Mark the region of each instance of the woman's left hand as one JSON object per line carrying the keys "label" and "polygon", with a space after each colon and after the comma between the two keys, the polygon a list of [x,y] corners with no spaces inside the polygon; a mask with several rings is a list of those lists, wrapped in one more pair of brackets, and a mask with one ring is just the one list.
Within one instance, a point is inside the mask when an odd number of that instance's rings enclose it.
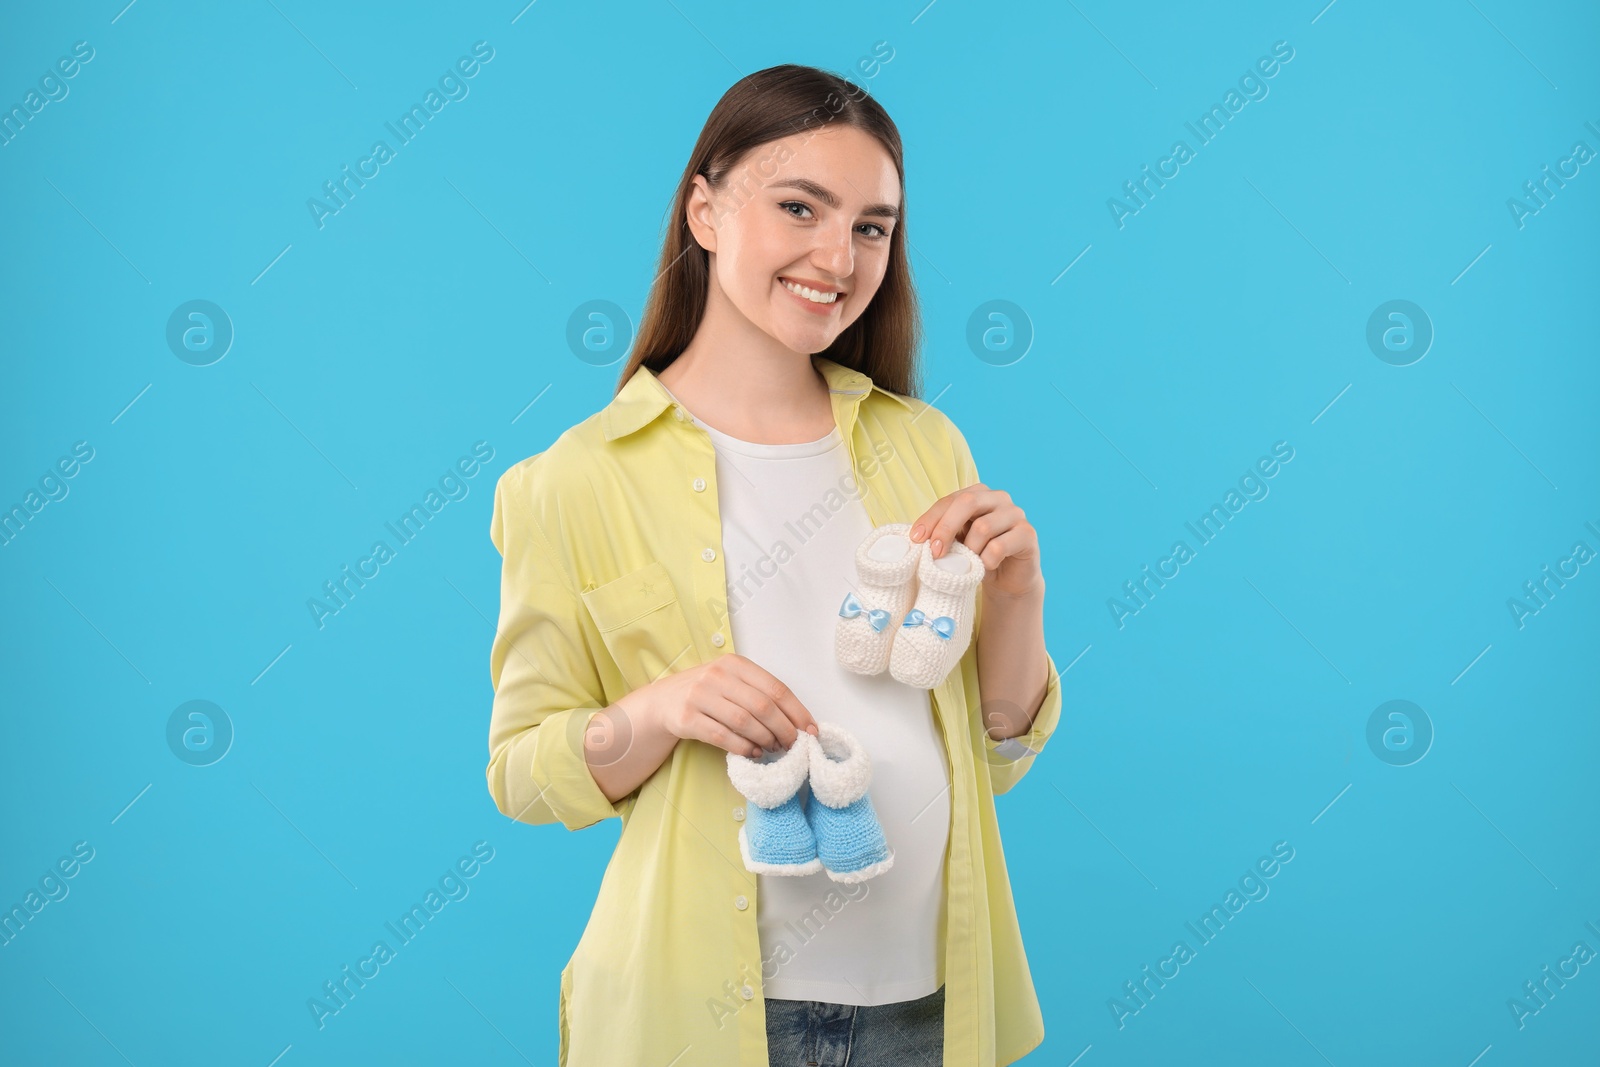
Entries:
{"label": "woman's left hand", "polygon": [[1037,532],[1007,493],[976,483],[939,499],[912,524],[911,538],[915,543],[930,539],[933,558],[940,558],[948,553],[950,544],[957,540],[981,556],[986,570],[984,590],[1009,597],[1021,597],[1043,591]]}

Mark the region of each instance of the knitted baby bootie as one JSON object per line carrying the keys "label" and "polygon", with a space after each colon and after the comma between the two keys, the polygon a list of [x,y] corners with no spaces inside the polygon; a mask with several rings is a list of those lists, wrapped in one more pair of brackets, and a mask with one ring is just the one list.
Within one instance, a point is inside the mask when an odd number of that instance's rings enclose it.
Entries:
{"label": "knitted baby bootie", "polygon": [[893,678],[916,688],[931,689],[941,683],[964,653],[971,639],[976,593],[986,572],[980,556],[958,541],[951,543],[945,555],[937,560],[931,554],[931,541],[921,542],[915,602],[898,629],[891,652],[890,671]]}
{"label": "knitted baby bootie", "polygon": [[798,791],[809,773],[815,739],[810,733],[801,731],[794,745],[779,756],[768,752],[759,760],[728,751],[726,759],[730,781],[747,800],[746,817],[738,832],[738,843],[745,868],[753,873],[790,876],[808,875],[823,869],[814,835],[803,813]]}
{"label": "knitted baby bootie", "polygon": [[846,593],[836,626],[836,654],[840,663],[853,672],[870,675],[881,673],[888,665],[895,631],[914,597],[920,547],[909,539],[910,523],[897,523],[876,527],[859,546],[855,554],[859,593],[852,591]]}
{"label": "knitted baby bootie", "polygon": [[894,857],[888,846],[868,792],[871,775],[870,757],[856,738],[838,724],[818,722],[819,732],[811,747],[810,789],[811,797],[805,813],[815,837],[819,857],[831,880],[844,883],[859,883],[891,869]]}

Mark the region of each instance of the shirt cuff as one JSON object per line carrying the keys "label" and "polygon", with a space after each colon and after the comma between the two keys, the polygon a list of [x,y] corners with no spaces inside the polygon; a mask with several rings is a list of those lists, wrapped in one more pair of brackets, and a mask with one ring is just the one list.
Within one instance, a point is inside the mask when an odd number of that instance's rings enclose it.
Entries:
{"label": "shirt cuff", "polygon": [[1054,660],[1047,651],[1046,655],[1048,671],[1047,685],[1043,700],[1028,731],[1018,736],[997,741],[984,733],[985,748],[994,756],[1015,761],[1039,754],[1058,725],[1062,707],[1060,676]]}
{"label": "shirt cuff", "polygon": [[545,807],[570,830],[582,829],[608,818],[621,816],[620,806],[608,800],[593,777],[584,753],[584,739],[589,719],[602,709],[583,707],[547,715],[534,732],[536,740],[531,766],[531,777],[539,797],[535,804]]}

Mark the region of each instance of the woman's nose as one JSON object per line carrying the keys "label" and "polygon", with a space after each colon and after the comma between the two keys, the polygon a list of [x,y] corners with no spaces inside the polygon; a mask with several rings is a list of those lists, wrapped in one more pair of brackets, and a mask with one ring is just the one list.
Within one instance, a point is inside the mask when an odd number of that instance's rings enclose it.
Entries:
{"label": "woman's nose", "polygon": [[844,230],[820,230],[819,243],[813,254],[813,261],[819,268],[828,271],[833,278],[842,279],[853,273],[853,258],[854,252],[851,232]]}

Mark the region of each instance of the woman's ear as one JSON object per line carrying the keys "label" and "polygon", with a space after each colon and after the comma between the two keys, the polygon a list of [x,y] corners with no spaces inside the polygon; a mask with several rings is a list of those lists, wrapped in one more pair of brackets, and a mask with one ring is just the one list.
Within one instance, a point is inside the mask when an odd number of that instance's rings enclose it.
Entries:
{"label": "woman's ear", "polygon": [[686,221],[696,242],[708,253],[716,253],[716,230],[713,220],[717,217],[709,184],[703,175],[697,174],[693,177],[686,204]]}

